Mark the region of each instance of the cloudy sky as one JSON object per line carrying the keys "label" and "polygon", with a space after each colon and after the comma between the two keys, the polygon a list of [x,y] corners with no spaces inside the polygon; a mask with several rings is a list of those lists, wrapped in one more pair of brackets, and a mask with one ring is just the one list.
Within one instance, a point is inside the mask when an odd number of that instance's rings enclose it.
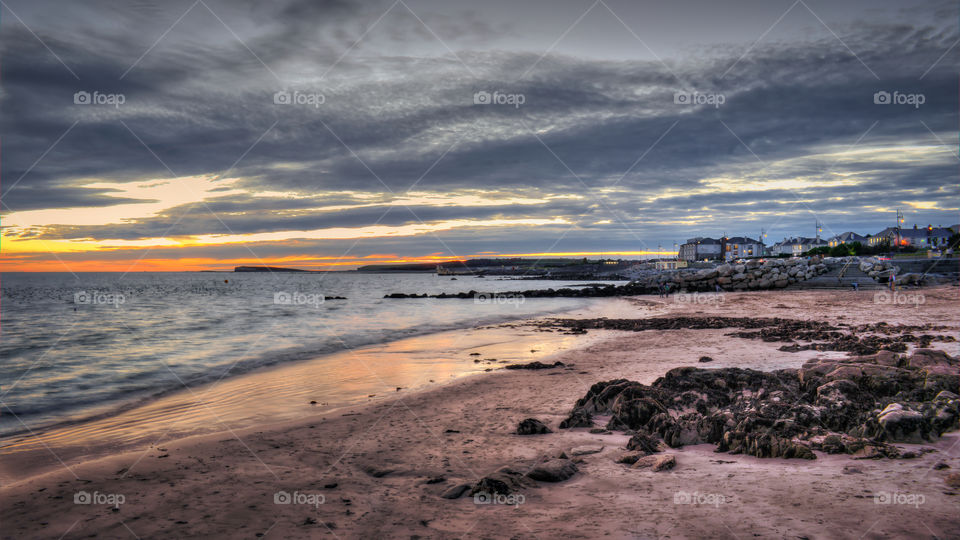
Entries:
{"label": "cloudy sky", "polygon": [[2,242],[3,270],[80,271],[228,268],[238,264],[270,264],[312,268],[349,268],[370,263],[499,255],[639,255],[672,249],[688,237],[767,234],[767,244],[795,234],[813,236],[818,219],[826,236],[851,230],[867,235],[893,224],[899,207],[909,224],[953,226],[958,219],[958,6],[955,2],[776,0],[642,2],[621,0],[451,1],[250,0],[88,1],[5,0],[1,22]]}

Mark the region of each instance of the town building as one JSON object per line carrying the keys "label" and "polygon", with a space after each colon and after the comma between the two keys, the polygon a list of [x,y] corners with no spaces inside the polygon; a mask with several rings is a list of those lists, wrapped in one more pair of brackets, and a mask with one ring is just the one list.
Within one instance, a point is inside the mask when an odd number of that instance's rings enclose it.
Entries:
{"label": "town building", "polygon": [[687,240],[679,249],[678,258],[687,261],[693,261],[717,259],[722,259],[721,240],[710,238],[700,237],[696,237]]}
{"label": "town building", "polygon": [[813,249],[820,247],[828,246],[827,242],[819,238],[801,237],[786,238],[782,241],[775,244],[770,248],[770,254],[774,256],[784,255],[799,256]]}
{"label": "town building", "polygon": [[863,245],[867,245],[867,238],[851,231],[848,231],[832,237],[827,241],[829,247],[834,247],[845,244],[852,244],[858,242]]}
{"label": "town building", "polygon": [[759,241],[744,237],[731,237],[722,239],[722,244],[724,256],[724,260],[728,261],[743,258],[750,258],[763,256],[763,246]]}
{"label": "town building", "polygon": [[867,243],[871,246],[876,246],[885,243],[889,243],[891,247],[897,247],[912,246],[917,248],[938,247],[946,246],[949,239],[954,232],[948,228],[928,226],[922,229],[915,225],[911,228],[889,227],[869,238]]}

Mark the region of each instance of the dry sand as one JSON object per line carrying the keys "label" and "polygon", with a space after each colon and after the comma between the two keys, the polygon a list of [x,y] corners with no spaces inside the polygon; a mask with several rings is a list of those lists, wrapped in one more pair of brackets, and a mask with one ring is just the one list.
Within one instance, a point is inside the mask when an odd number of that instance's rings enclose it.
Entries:
{"label": "dry sand", "polygon": [[[947,473],[960,469],[957,431],[923,447],[937,449],[916,459],[856,461],[846,456],[819,455],[815,461],[770,459],[715,453],[709,444],[676,449],[677,467],[667,472],[632,470],[612,462],[628,438],[621,434],[599,435],[580,429],[559,431],[556,425],[594,382],[622,377],[648,383],[677,366],[776,368],[796,367],[810,357],[843,353],[779,352],[779,344],[725,337],[726,330],[679,330],[662,332],[595,332],[580,347],[551,356],[576,368],[482,373],[418,392],[401,393],[379,402],[269,425],[184,439],[76,463],[6,484],[0,491],[0,533],[5,538],[170,538],[228,536],[232,538],[407,538],[426,537],[447,538],[888,538],[960,538],[960,496],[943,482]],[[925,303],[919,307],[873,303],[873,292],[831,291],[730,293],[720,298],[699,297],[700,303],[654,298],[608,300],[624,316],[719,314],[733,316],[777,316],[851,323],[948,324],[956,336],[956,289],[924,290]],[[476,505],[471,497],[447,500],[438,495],[452,485],[474,481],[500,467],[584,444],[604,445],[602,453],[584,456],[579,474],[567,481],[524,490],[521,505]],[[513,434],[519,419],[537,417],[556,431],[551,434],[524,437]],[[82,490],[108,502],[114,494],[124,497],[118,508],[104,504],[74,504],[75,494]],[[277,491],[294,492],[303,504],[274,504]],[[877,504],[874,496],[896,492],[899,504]],[[958,355],[958,343],[936,343],[932,346]],[[716,360],[706,366],[696,362],[704,354]],[[951,468],[934,470],[940,461]]]}

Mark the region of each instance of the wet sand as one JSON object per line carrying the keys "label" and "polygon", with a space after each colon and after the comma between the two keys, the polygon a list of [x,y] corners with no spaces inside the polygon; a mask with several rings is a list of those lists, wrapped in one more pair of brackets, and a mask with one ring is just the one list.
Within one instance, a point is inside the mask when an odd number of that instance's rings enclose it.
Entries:
{"label": "wet sand", "polygon": [[[957,537],[960,533],[960,495],[943,481],[947,474],[960,469],[960,436],[954,431],[935,443],[899,447],[936,449],[915,459],[865,461],[818,453],[816,461],[769,459],[715,453],[711,444],[676,449],[677,467],[666,472],[631,470],[612,461],[627,441],[623,434],[591,434],[587,429],[557,430],[557,426],[592,383],[622,377],[649,384],[671,368],[682,366],[770,369],[797,367],[810,358],[844,353],[782,352],[777,344],[725,336],[731,330],[676,330],[639,332],[591,332],[586,337],[544,332],[534,335],[544,341],[567,341],[569,348],[535,358],[543,362],[560,360],[573,369],[479,373],[417,391],[412,387],[375,401],[244,428],[159,443],[90,460],[78,459],[38,475],[10,478],[1,490],[0,531],[4,538],[64,538],[195,537],[228,534],[232,537],[546,538],[607,536],[614,538],[820,538]],[[956,336],[956,289],[925,290],[926,303],[918,307],[875,303],[873,292],[819,291],[734,293],[694,302],[655,298],[609,300],[613,316],[643,317],[669,314],[799,318],[837,323],[946,324]],[[498,468],[584,444],[604,445],[602,452],[585,456],[578,474],[568,481],[527,489],[514,505],[477,505],[469,496],[450,501],[438,495],[453,485],[475,481]],[[545,421],[556,433],[533,436],[515,436],[516,423],[529,416]],[[73,503],[82,490],[104,504],[124,497],[121,505]],[[876,504],[885,492],[915,504]],[[291,493],[295,504],[274,504],[277,492]],[[934,343],[934,347],[958,355],[958,343]],[[475,350],[484,358],[493,357],[489,343]],[[707,366],[696,362],[701,355],[715,359]],[[940,461],[950,468],[934,469]]]}

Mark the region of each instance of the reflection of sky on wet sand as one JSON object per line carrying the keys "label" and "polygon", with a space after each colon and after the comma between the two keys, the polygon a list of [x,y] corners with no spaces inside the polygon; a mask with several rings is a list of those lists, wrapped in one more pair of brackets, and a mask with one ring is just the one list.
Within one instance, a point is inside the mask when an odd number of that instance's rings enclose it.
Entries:
{"label": "reflection of sky on wet sand", "polygon": [[290,420],[374,401],[391,399],[430,385],[501,367],[507,363],[543,360],[550,355],[570,347],[584,337],[514,328],[485,328],[432,334],[328,355],[308,361],[271,368],[170,395],[113,416],[53,429],[33,436],[11,439],[2,449],[7,464],[3,477],[15,469],[22,475],[22,469],[11,467],[13,460],[36,464],[37,459],[55,466],[55,458],[44,449],[44,445],[55,448],[62,459],[117,450],[136,445],[155,444],[186,435],[238,429],[264,423]]}

